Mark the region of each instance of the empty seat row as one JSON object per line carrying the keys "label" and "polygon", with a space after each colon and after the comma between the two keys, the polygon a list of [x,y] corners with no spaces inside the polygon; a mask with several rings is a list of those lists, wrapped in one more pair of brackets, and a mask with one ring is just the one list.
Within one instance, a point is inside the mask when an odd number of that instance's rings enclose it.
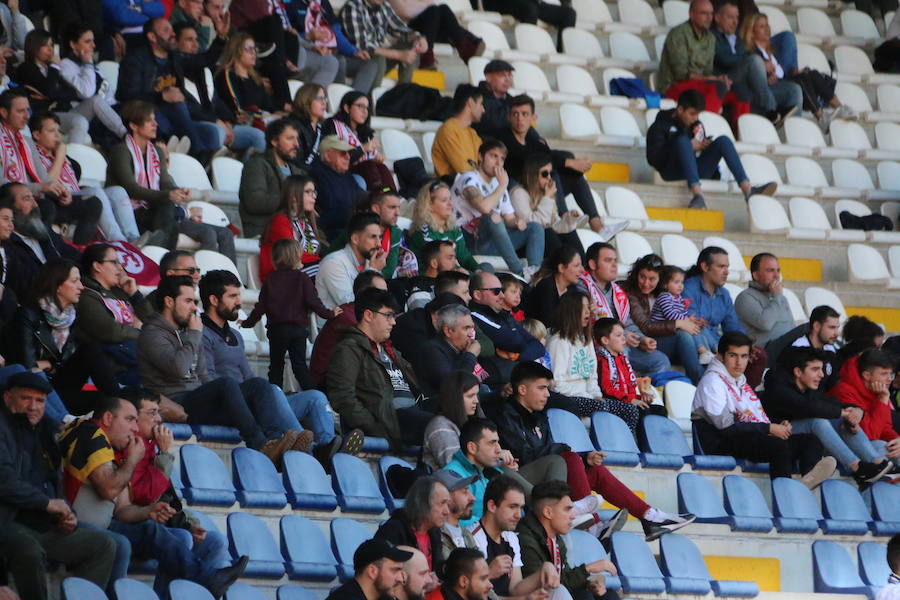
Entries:
{"label": "empty seat row", "polygon": [[[64,580],[61,587],[62,600],[108,600],[105,592],[88,580],[70,576]],[[159,600],[158,596],[150,586],[133,579],[123,578],[116,581],[114,585],[114,595],[119,600]],[[187,580],[175,580],[169,583],[169,600],[212,600],[212,596],[206,588]],[[244,582],[236,582],[229,587],[224,597],[225,600],[266,600],[267,597],[263,591]],[[318,596],[312,591],[295,584],[286,584],[279,587],[277,593],[277,600],[317,600]]]}
{"label": "empty seat row", "polygon": [[848,552],[837,543],[826,540],[815,541],[812,547],[814,590],[820,593],[864,594],[872,599],[887,582],[890,572],[887,561],[885,544],[876,542],[861,542],[856,549],[858,567],[854,568],[853,562]]}

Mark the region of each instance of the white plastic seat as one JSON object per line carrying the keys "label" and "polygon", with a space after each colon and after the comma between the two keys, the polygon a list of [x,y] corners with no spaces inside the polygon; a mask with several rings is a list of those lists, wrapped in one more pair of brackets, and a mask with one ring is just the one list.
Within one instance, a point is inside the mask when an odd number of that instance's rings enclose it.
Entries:
{"label": "white plastic seat", "polygon": [[888,261],[891,273],[894,278],[900,277],[900,245],[890,246],[888,250]]}
{"label": "white plastic seat", "polygon": [[889,201],[881,204],[880,208],[880,212],[882,215],[887,217],[896,225],[900,216],[900,202],[895,202]]}
{"label": "white plastic seat", "polygon": [[631,99],[625,96],[613,95],[611,91],[610,83],[613,79],[620,78],[636,78],[637,76],[632,72],[628,70],[616,67],[610,67],[603,70],[601,78],[602,82],[603,92],[612,100],[611,105],[626,107],[643,103],[643,100]]}
{"label": "white plastic seat", "polygon": [[[473,10],[468,0],[442,0],[442,3],[447,4],[460,20],[467,22],[474,19],[495,23],[499,25],[512,18],[496,12]],[[338,10],[336,3],[332,3],[336,12]]]}
{"label": "white plastic seat", "polygon": [[769,25],[773,36],[784,31],[792,31],[790,23],[783,11],[775,6],[765,4],[759,7],[760,12],[766,15],[768,18]]}
{"label": "white plastic seat", "polygon": [[[837,147],[850,148],[858,151],[860,157],[871,159],[891,159],[900,158],[900,151],[873,149],[868,136],[862,126],[858,123],[840,119],[836,119],[831,122],[830,131],[833,145]],[[900,140],[894,142],[900,146]]]}
{"label": "white plastic seat", "polygon": [[692,240],[679,234],[666,234],[661,237],[661,251],[662,257],[665,263],[677,266],[686,270],[695,265],[699,254],[699,250]]}
{"label": "white plastic seat", "polygon": [[610,48],[610,54],[613,58],[621,60],[634,66],[634,68],[641,70],[655,67],[656,63],[652,61],[644,41],[636,34],[628,32],[615,32],[610,34],[609,40]]}
{"label": "white plastic seat", "polygon": [[228,157],[218,157],[213,159],[211,168],[212,174],[212,182],[215,189],[220,191],[238,193],[243,167],[243,163],[235,159]]}
{"label": "white plastic seat", "polygon": [[417,157],[421,158],[421,154],[415,140],[405,132],[392,129],[385,129],[380,132],[381,141],[381,145],[384,150],[386,161],[393,162],[401,159]]}
{"label": "white plastic seat", "polygon": [[641,27],[642,33],[655,35],[668,29],[660,26],[653,8],[648,3],[643,0],[618,0],[617,4],[619,13],[619,21],[625,24]]}
{"label": "white plastic seat", "polygon": [[525,52],[511,49],[505,34],[502,29],[495,24],[482,21],[469,21],[466,26],[473,34],[479,37],[484,41],[485,47],[485,51],[482,56],[488,57],[501,58],[509,61],[516,60],[537,61],[541,59],[537,52]]}
{"label": "white plastic seat", "polygon": [[777,182],[778,186],[776,193],[778,195],[813,195],[816,191],[810,187],[792,185],[784,184],[775,164],[767,157],[756,154],[743,154],[741,157],[742,164],[748,178],[753,185],[759,185],[771,181]]}
{"label": "white plastic seat", "polygon": [[747,113],[738,118],[738,125],[742,146],[752,146],[762,149],[752,151],[785,155],[791,155],[808,156],[812,155],[812,150],[807,147],[783,144],[772,122],[763,116]]}
{"label": "white plastic seat", "polygon": [[211,270],[225,270],[231,272],[240,280],[242,279],[236,265],[227,257],[217,252],[208,250],[198,250],[195,254],[195,260],[202,275]]}
{"label": "white plastic seat", "polygon": [[743,288],[731,282],[727,282],[723,287],[728,292],[733,304],[736,302],[737,298],[743,290]]}
{"label": "white plastic seat", "polygon": [[649,232],[669,232],[680,233],[683,229],[683,224],[679,221],[657,220],[650,219],[640,197],[632,190],[618,186],[611,186],[605,190],[606,207],[610,216],[629,220],[629,229],[641,230]]}
{"label": "white plastic seat", "polygon": [[816,8],[804,7],[797,10],[796,15],[798,26],[798,33],[804,36],[804,41],[818,45],[833,45],[837,34],[828,16],[823,11]]}
{"label": "white plastic seat", "polygon": [[602,96],[597,89],[596,84],[591,74],[582,67],[573,65],[559,65],[556,70],[556,78],[559,91],[566,94],[573,94],[582,96],[582,102],[591,106],[601,106],[611,103],[606,98]]}
{"label": "white plastic seat", "polygon": [[792,316],[796,325],[808,322],[805,310],[801,301],[795,292],[786,288],[782,289],[783,294],[787,300],[791,311]]}
{"label": "white plastic seat", "polygon": [[553,91],[545,73],[540,67],[529,62],[519,61],[513,61],[513,83],[515,88],[526,92],[531,95],[549,102],[576,102],[582,99],[576,94],[567,94]]}
{"label": "white plastic seat", "polygon": [[[843,199],[836,202],[834,206],[835,216],[837,226],[843,229],[840,219],[840,214],[846,211],[855,216],[864,217],[873,214],[868,206],[859,201]],[[864,231],[867,240],[876,243],[889,243],[893,244],[900,243],[900,232],[896,231]]]}
{"label": "white plastic seat", "polygon": [[303,84],[300,80],[294,79],[289,79],[288,82],[289,94],[292,99],[296,98],[296,96]]}
{"label": "white plastic seat", "polygon": [[896,74],[876,73],[868,56],[862,49],[852,46],[836,46],[834,56],[836,67],[836,73],[835,78],[840,80],[859,81],[872,84],[887,83],[895,84],[900,82],[900,75]]}
{"label": "white plastic seat", "polygon": [[769,196],[761,195],[754,195],[749,200],[748,204],[751,227],[751,232],[758,233],[787,235],[788,239],[824,240],[827,236],[824,231],[807,227],[799,228],[792,226],[787,214],[781,203]]}
{"label": "white plastic seat", "polygon": [[885,285],[890,289],[900,289],[900,279],[892,278],[887,265],[880,252],[873,247],[862,244],[850,244],[847,251],[850,282],[856,282]]}
{"label": "white plastic seat", "polygon": [[337,83],[333,83],[327,86],[327,93],[329,105],[328,108],[328,113],[331,114],[337,112],[340,108],[340,101],[347,92],[353,91],[353,87],[343,84]]}
{"label": "white plastic seat", "polygon": [[895,197],[900,196],[900,162],[894,161],[882,161],[877,165],[876,170],[878,177],[880,190],[884,193]]}
{"label": "white plastic seat", "polygon": [[219,207],[209,202],[198,200],[193,200],[188,203],[186,207],[188,211],[194,207],[201,209],[201,222],[207,224],[219,227],[226,227],[231,223],[224,211]]}
{"label": "white plastic seat", "polygon": [[704,239],[703,243],[704,247],[715,246],[721,247],[728,253],[729,259],[729,270],[728,281],[750,281],[750,273],[744,261],[742,253],[734,243],[726,238],[718,236],[709,236]]}
{"label": "white plastic seat", "polygon": [[900,123],[882,122],[875,125],[875,139],[879,149],[900,154]]}
{"label": "white plastic seat", "polygon": [[689,3],[683,0],[666,0],[662,5],[665,24],[671,28],[688,20],[689,7]]}
{"label": "white plastic seat", "polygon": [[800,117],[790,117],[784,121],[783,127],[787,144],[792,146],[809,148],[815,157],[836,158],[851,158],[856,157],[858,153],[850,149],[833,148],[827,144],[820,129],[816,123],[808,119]]}
{"label": "white plastic seat", "polygon": [[119,71],[119,63],[114,61],[101,61],[96,64],[96,68],[101,77],[107,82],[108,86],[106,97],[111,99],[111,104],[115,104],[115,97],[118,83]]}
{"label": "white plastic seat", "polygon": [[730,125],[721,115],[708,111],[703,110],[699,115],[699,119],[703,125],[707,136],[714,137],[725,136],[735,142],[735,137]]}
{"label": "white plastic seat", "polygon": [[841,28],[844,36],[866,40],[877,40],[882,37],[878,30],[874,21],[870,15],[864,12],[855,9],[843,8],[840,13]]}
{"label": "white plastic seat", "polygon": [[866,92],[857,84],[846,82],[837,82],[834,94],[840,99],[842,104],[848,106],[854,110],[860,120],[873,121],[886,120],[890,120],[891,114],[886,115],[875,111]]}
{"label": "white plastic seat", "polygon": [[811,315],[812,311],[819,306],[829,306],[839,313],[841,323],[847,320],[848,315],[843,303],[837,295],[829,289],[813,286],[806,289],[804,293],[804,301],[807,311],[807,316]]}
{"label": "white plastic seat", "polygon": [[566,64],[587,65],[587,60],[580,57],[567,54],[561,54],[557,52],[556,43],[551,37],[548,31],[534,24],[520,23],[515,26],[514,32],[516,47],[519,51],[526,49],[530,53],[536,54],[539,61],[552,64]]}
{"label": "white plastic seat", "polygon": [[900,117],[900,85],[888,84],[880,84],[876,90],[876,94],[879,110],[886,112],[892,112]]}
{"label": "white plastic seat", "polygon": [[668,409],[669,417],[677,422],[684,433],[690,434],[692,429],[691,418],[691,409],[694,396],[696,392],[696,387],[687,382],[679,380],[673,380],[666,383],[664,390],[664,399]]}
{"label": "white plastic seat", "polygon": [[[246,262],[247,278],[248,280],[247,284],[249,289],[257,290],[261,290],[262,284],[259,271],[260,270],[259,263],[259,255],[253,255],[255,256],[250,256]],[[315,318],[310,321],[315,323]]]}
{"label": "white plastic seat", "polygon": [[161,261],[164,255],[170,251],[166,248],[153,245],[146,245],[140,249],[143,254],[158,265]]}
{"label": "white plastic seat", "polygon": [[808,157],[791,156],[785,161],[785,169],[789,183],[793,185],[814,188],[814,195],[829,198],[855,197],[859,195],[858,191],[850,189],[836,188],[830,185],[824,172],[818,162]]}
{"label": "white plastic seat", "polygon": [[843,187],[853,189],[860,190],[863,198],[870,199],[893,199],[897,194],[889,191],[881,191],[876,189],[868,170],[863,164],[854,160],[846,159],[837,159],[832,162],[832,169],[834,182],[837,187]]}
{"label": "white plastic seat", "polygon": [[471,57],[467,65],[469,73],[470,85],[477,85],[484,80],[484,68],[491,60],[483,56]]}
{"label": "white plastic seat", "polygon": [[183,81],[183,85],[184,91],[188,94],[193,97],[193,99],[199,103],[201,102],[200,94],[197,86],[194,82],[189,79],[185,78]]}
{"label": "white plastic seat", "polygon": [[213,189],[205,170],[201,164],[195,159],[189,155],[176,153],[171,153],[169,157],[168,172],[177,186],[194,190],[205,191],[211,191]]}
{"label": "white plastic seat", "polygon": [[82,187],[104,187],[107,174],[107,162],[101,153],[92,147],[77,143],[69,143],[66,147],[66,153],[68,157],[78,162],[81,168],[79,183]]}
{"label": "white plastic seat", "polygon": [[600,112],[600,121],[602,129],[607,137],[614,136],[617,138],[630,139],[633,146],[638,147],[644,147],[646,140],[633,116],[629,111],[617,106],[603,106]]}
{"label": "white plastic seat", "polygon": [[821,204],[808,198],[802,197],[792,197],[789,202],[789,210],[794,227],[801,227],[822,232],[827,239],[842,242],[864,241],[866,239],[865,232],[860,230],[845,230],[838,228],[833,228]]}
{"label": "white plastic seat", "polygon": [[629,268],[635,261],[648,254],[655,253],[648,241],[641,235],[633,232],[623,231],[616,236],[614,242],[618,250],[618,259],[619,263]]}
{"label": "white plastic seat", "polygon": [[436,132],[427,132],[423,134],[422,139],[424,159],[429,165],[431,161],[432,151],[432,147],[436,136]]}
{"label": "white plastic seat", "polygon": [[587,29],[594,29],[606,33],[611,33],[617,31],[628,31],[636,33],[640,33],[643,27],[614,20],[606,3],[593,0],[573,0],[572,5],[577,14],[577,18],[576,27]]}
{"label": "white plastic seat", "polygon": [[[802,43],[798,43],[798,65],[801,69],[808,67],[827,75],[832,75],[832,70],[830,64],[824,53],[818,47],[808,44]],[[767,7],[761,7],[764,13]],[[773,35],[776,33],[773,28]]]}
{"label": "white plastic seat", "polygon": [[584,59],[590,64],[596,59],[603,58],[605,54],[598,38],[592,33],[583,29],[572,27],[564,29],[562,37],[564,50],[567,55],[574,56]]}
{"label": "white plastic seat", "polygon": [[579,104],[566,103],[561,105],[559,109],[561,128],[561,135],[563,139],[574,140],[589,140],[593,141],[599,138],[602,134],[599,123],[591,111],[587,108]]}

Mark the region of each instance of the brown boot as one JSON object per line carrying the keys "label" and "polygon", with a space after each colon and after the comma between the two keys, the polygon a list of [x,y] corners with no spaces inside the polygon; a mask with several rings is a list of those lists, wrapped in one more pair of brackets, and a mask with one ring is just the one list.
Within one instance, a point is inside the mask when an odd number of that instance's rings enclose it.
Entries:
{"label": "brown boot", "polygon": [[301,452],[308,452],[309,448],[311,447],[314,440],[314,433],[310,430],[304,430],[298,433],[292,448],[289,448]]}
{"label": "brown boot", "polygon": [[430,49],[420,55],[418,68],[425,70],[436,70],[437,66],[436,59],[434,55],[433,49]]}
{"label": "brown boot", "polygon": [[293,448],[299,435],[298,431],[292,430],[288,430],[282,438],[267,441],[260,450],[265,455],[273,462],[277,469],[281,469],[281,460],[284,452]]}
{"label": "brown boot", "polygon": [[485,44],[483,40],[473,35],[464,38],[456,44],[456,49],[461,60],[466,63],[474,56],[481,56],[485,50]]}

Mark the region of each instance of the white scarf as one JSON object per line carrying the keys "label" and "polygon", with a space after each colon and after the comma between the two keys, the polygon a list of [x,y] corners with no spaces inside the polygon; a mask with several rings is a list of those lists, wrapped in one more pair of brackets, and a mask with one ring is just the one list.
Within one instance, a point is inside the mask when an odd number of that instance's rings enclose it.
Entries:
{"label": "white scarf", "polygon": [[2,152],[3,174],[7,181],[23,183],[40,182],[33,158],[21,132],[12,130],[4,125],[0,125],[0,154]]}
{"label": "white scarf", "polygon": [[159,191],[160,187],[161,167],[160,158],[154,144],[148,140],[146,154],[146,163],[137,143],[131,135],[127,135],[125,138],[126,145],[131,155],[132,159],[136,182],[139,186]]}

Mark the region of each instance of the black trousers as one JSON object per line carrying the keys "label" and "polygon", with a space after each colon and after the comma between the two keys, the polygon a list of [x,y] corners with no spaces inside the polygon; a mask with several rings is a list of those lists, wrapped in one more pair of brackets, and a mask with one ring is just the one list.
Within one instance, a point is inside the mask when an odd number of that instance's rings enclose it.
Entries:
{"label": "black trousers", "polygon": [[538,19],[547,22],[558,29],[557,50],[562,51],[562,32],[566,27],[575,27],[576,17],[576,11],[570,6],[565,5],[561,6],[553,5],[537,0],[483,0],[483,6],[485,10],[512,15],[518,22],[536,24]]}
{"label": "black trousers", "polygon": [[[287,82],[288,73],[284,62],[289,57],[285,30],[280,19],[274,14],[246,25],[243,29],[252,35],[257,42],[263,42],[275,44],[275,48],[272,54],[262,60],[261,71],[270,79],[272,86],[273,104],[276,109],[280,109],[284,104],[292,101]],[[291,61],[296,61],[297,52],[295,48]]]}
{"label": "black trousers", "polygon": [[[116,367],[98,345],[90,343],[80,343],[74,354],[65,362],[60,365],[50,378],[53,386],[71,414],[81,415],[94,410],[96,403],[101,395],[116,395],[120,385],[114,375]],[[92,380],[98,391],[81,391],[88,378]]]}
{"label": "black trousers", "polygon": [[404,443],[412,445],[417,445],[421,444],[424,437],[425,430],[430,420],[434,417],[434,413],[423,409],[417,406],[413,406],[396,410],[396,413],[401,433],[401,438]]}
{"label": "black trousers", "polygon": [[148,241],[148,244],[158,245],[173,250],[177,241],[178,231],[178,224],[175,217],[175,207],[170,201],[166,200],[149,202],[147,208],[139,208],[135,210],[136,222],[141,232],[150,231],[155,233]]}
{"label": "black trousers", "polygon": [[268,373],[268,380],[272,384],[282,387],[284,379],[284,354],[288,353],[294,375],[303,390],[313,389],[314,385],[306,361],[307,329],[297,324],[283,323],[268,326],[267,331],[270,347],[270,365]]}
{"label": "black trousers", "polygon": [[805,434],[792,435],[787,441],[765,433],[748,433],[721,435],[714,453],[729,455],[761,463],[768,462],[770,478],[792,477],[794,460],[799,460],[801,473],[807,473],[823,456],[823,447],[815,435]]}
{"label": "black trousers", "polygon": [[54,224],[75,223],[75,232],[73,238],[73,242],[80,245],[87,244],[95,239],[102,209],[102,204],[95,196],[73,196],[69,204],[64,205],[49,197],[42,198],[38,202],[44,222],[49,226]]}
{"label": "black trousers", "polygon": [[454,45],[463,40],[468,33],[459,23],[453,12],[448,6],[441,4],[430,6],[418,16],[409,23],[410,27],[419,32],[425,37],[432,49],[435,43],[450,43]]}

